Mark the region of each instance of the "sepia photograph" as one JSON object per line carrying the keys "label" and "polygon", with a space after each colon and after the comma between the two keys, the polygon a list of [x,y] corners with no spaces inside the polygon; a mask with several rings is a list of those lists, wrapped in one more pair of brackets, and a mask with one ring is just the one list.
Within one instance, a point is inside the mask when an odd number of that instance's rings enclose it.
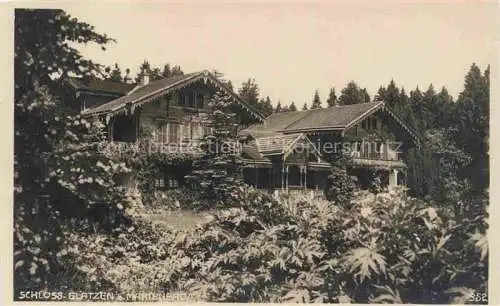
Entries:
{"label": "sepia photograph", "polygon": [[13,114],[12,148],[13,174],[7,164],[4,173],[12,183],[12,247],[12,302],[167,302],[419,304],[491,304],[489,229],[490,167],[490,71],[498,69],[498,3],[490,1],[383,1],[226,2],[107,1],[50,2],[50,6],[18,3],[10,6],[12,29],[13,90]]}

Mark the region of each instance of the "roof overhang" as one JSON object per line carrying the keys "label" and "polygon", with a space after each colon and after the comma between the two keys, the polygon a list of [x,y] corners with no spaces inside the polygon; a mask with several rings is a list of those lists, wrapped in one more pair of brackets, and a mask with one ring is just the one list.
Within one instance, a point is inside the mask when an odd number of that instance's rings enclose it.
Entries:
{"label": "roof overhang", "polygon": [[342,131],[342,130],[346,127],[342,125],[342,126],[336,125],[338,126],[322,126],[310,128],[297,129],[289,130],[284,130],[278,131],[285,134],[304,133],[325,133]]}
{"label": "roof overhang", "polygon": [[415,145],[420,146],[422,141],[414,131],[385,104],[386,103],[382,101],[370,109],[350,122],[341,130],[342,136],[344,136],[345,131],[354,126],[358,124],[365,119],[371,115],[378,111],[384,111],[396,121],[407,133],[414,141]]}
{"label": "roof overhang", "polygon": [[97,117],[106,116],[107,123],[111,117],[125,113],[133,113],[136,108],[153,101],[162,96],[169,93],[186,87],[199,80],[203,80],[205,84],[212,84],[216,89],[221,90],[228,94],[241,106],[257,119],[263,122],[265,118],[262,114],[253,107],[244,101],[230,89],[226,86],[211,73],[206,70],[204,71],[185,78],[152,92],[144,95],[128,103],[118,105],[108,110],[98,111],[97,112],[92,109],[88,109],[81,113],[84,116]]}

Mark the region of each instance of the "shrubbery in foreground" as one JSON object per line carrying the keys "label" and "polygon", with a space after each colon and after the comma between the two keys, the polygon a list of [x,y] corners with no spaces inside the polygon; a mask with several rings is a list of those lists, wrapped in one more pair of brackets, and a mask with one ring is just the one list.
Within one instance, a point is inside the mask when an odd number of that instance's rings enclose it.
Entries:
{"label": "shrubbery in foreground", "polygon": [[[423,201],[406,197],[403,192],[385,193],[375,196],[368,193],[357,194],[349,210],[339,208],[326,201],[306,195],[278,199],[254,189],[242,188],[236,197],[240,205],[218,211],[210,222],[204,224],[193,232],[168,232],[143,224],[111,237],[103,236],[93,241],[94,257],[86,263],[90,267],[100,262],[96,271],[87,271],[91,278],[100,278],[102,283],[109,283],[113,289],[121,292],[158,289],[168,292],[183,291],[195,300],[238,302],[365,302],[430,303],[465,302],[471,291],[487,292],[487,216],[456,223],[450,211],[434,207]],[[83,266],[86,257],[80,256]]]}

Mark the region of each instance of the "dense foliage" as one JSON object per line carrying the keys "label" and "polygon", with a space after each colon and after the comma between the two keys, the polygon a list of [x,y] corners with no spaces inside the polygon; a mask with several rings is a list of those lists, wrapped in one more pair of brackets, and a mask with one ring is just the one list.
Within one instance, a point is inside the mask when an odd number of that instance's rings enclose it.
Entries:
{"label": "dense foliage", "polygon": [[111,40],[105,36],[94,32],[92,26],[78,21],[61,10],[16,10],[15,27],[15,88],[14,188],[14,282],[15,292],[24,289],[41,289],[58,284],[58,274],[73,268],[62,265],[60,260],[65,226],[101,229],[108,229],[116,224],[125,222],[122,212],[129,204],[127,199],[114,181],[115,176],[128,171],[124,164],[115,162],[100,154],[96,154],[98,143],[104,140],[103,125],[99,122],[91,122],[78,117],[67,117],[60,108],[58,99],[53,93],[55,87],[50,75],[57,73],[64,76],[70,73],[85,75],[99,72],[99,67],[88,60],[83,59],[77,51],[68,45],[68,41],[105,43]]}
{"label": "dense foliage", "polygon": [[242,163],[240,155],[241,145],[238,135],[238,124],[236,120],[236,115],[232,110],[234,103],[233,97],[219,90],[210,98],[209,103],[210,110],[209,117],[212,127],[212,131],[209,135],[205,135],[201,142],[200,147],[203,152],[201,157],[194,162],[193,167],[193,171],[186,176],[187,181],[195,188],[201,200],[211,207],[222,204],[227,204],[233,200],[234,187],[235,188],[243,184],[242,171],[241,172]]}
{"label": "dense foliage", "polygon": [[117,236],[102,236],[98,239],[91,239],[94,251],[91,258],[80,258],[82,266],[90,266],[94,259],[98,266],[88,274],[101,283],[113,284],[111,290],[124,293],[149,287],[170,292],[184,292],[186,298],[199,301],[252,302],[309,302],[444,303],[469,301],[472,292],[487,292],[488,249],[486,235],[488,226],[486,216],[464,219],[457,224],[453,211],[405,196],[403,191],[374,195],[370,193],[355,194],[352,207],[346,209],[307,194],[275,197],[254,189],[242,188],[238,192],[238,206],[218,210],[211,219],[192,232],[159,230],[143,223]]}

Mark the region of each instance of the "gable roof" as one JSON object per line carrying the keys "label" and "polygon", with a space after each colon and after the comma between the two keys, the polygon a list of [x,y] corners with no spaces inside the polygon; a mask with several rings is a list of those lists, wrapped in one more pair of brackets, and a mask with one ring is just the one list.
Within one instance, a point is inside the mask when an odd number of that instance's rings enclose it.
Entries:
{"label": "gable roof", "polygon": [[285,156],[299,146],[305,145],[313,150],[318,156],[322,155],[320,153],[314,145],[304,133],[299,134],[281,134],[272,136],[264,137],[260,137],[255,139],[256,148],[259,153],[264,156],[275,155],[285,155]]}
{"label": "gable roof", "polygon": [[67,77],[64,81],[71,87],[77,91],[84,91],[102,93],[108,93],[115,94],[121,96],[126,94],[134,88],[137,84],[131,84],[93,78],[86,80],[82,78],[72,77]]}
{"label": "gable roof", "polygon": [[275,113],[266,118],[264,123],[255,124],[242,131],[242,134],[249,134],[256,138],[261,137],[274,137],[281,134],[289,134],[306,133],[326,131],[337,131],[342,132],[377,111],[382,109],[388,113],[413,138],[419,144],[421,141],[417,134],[410,128],[393,112],[387,107],[383,101],[372,102],[338,106],[334,107],[309,110],[291,112]]}
{"label": "gable roof", "polygon": [[320,129],[337,130],[342,130],[350,123],[367,112],[384,103],[382,102],[373,102],[369,103],[365,103],[325,108],[309,110],[274,113],[267,117],[263,124],[255,124],[245,129],[245,133],[251,134],[257,137],[276,134],[277,133],[296,133],[302,131],[308,131]]}
{"label": "gable roof", "polygon": [[277,135],[266,137],[261,137],[256,139],[256,142],[259,152],[265,155],[282,154],[299,138],[303,135],[301,133],[300,135],[294,134],[288,135],[280,134],[282,135]]}
{"label": "gable roof", "polygon": [[105,114],[113,116],[118,113],[125,112],[130,107],[133,113],[134,108],[157,98],[170,92],[184,87],[202,79],[206,82],[209,82],[219,89],[224,91],[229,94],[243,107],[260,120],[264,120],[264,116],[253,107],[242,100],[231,90],[222,83],[212,74],[208,70],[178,76],[174,76],[150,82],[149,84],[142,86],[138,86],[132,90],[126,95],[101,105],[86,110],[81,113],[84,115],[92,116]]}
{"label": "gable roof", "polygon": [[349,125],[352,122],[358,119],[370,111],[375,109],[383,104],[383,102],[372,102],[368,103],[364,103],[327,108],[323,109],[316,109],[307,111],[307,115],[303,117],[299,120],[289,125],[281,131],[287,133],[297,132],[306,130],[343,129]]}

